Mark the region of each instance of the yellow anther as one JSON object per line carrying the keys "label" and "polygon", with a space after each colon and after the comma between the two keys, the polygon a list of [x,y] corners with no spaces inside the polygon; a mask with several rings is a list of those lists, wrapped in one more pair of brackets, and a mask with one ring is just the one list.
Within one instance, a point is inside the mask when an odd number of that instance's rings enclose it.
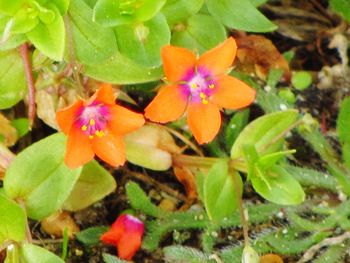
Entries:
{"label": "yellow anther", "polygon": [[209,87],[210,89],[214,89],[215,87],[215,85],[214,84],[210,84]]}
{"label": "yellow anther", "polygon": [[206,98],[206,94],[202,92],[200,92],[199,96],[200,94],[200,98],[205,99]]}
{"label": "yellow anther", "polygon": [[85,125],[84,124],[81,128],[82,131],[86,131],[87,130],[87,126]]}
{"label": "yellow anther", "polygon": [[94,126],[95,124],[95,120],[94,119],[90,119],[89,124],[90,126]]}
{"label": "yellow anther", "polygon": [[104,132],[102,131],[97,130],[96,132],[95,130],[95,135],[98,137],[103,137],[104,136]]}
{"label": "yellow anther", "polygon": [[192,83],[190,87],[193,89],[196,89],[197,88],[197,84],[196,83]]}
{"label": "yellow anther", "polygon": [[89,139],[93,139],[95,137],[93,135],[89,135]]}
{"label": "yellow anther", "polygon": [[202,103],[205,105],[208,104],[208,100],[204,99],[202,99]]}

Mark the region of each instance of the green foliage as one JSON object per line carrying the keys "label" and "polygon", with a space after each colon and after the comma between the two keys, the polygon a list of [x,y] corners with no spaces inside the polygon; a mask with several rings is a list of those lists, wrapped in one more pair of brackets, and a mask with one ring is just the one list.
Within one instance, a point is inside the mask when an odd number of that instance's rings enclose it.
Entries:
{"label": "green foliage", "polygon": [[130,25],[123,25],[115,27],[114,29],[118,43],[119,51],[128,58],[146,67],[157,67],[161,65],[160,50],[162,46],[170,43],[170,30],[165,18],[162,14],[159,14],[146,22]]}
{"label": "green foliage", "polygon": [[64,261],[54,254],[45,249],[35,245],[29,244],[22,244],[20,248],[20,256],[21,262],[32,263],[44,262],[57,263],[64,263]]}
{"label": "green foliage", "polygon": [[4,195],[0,195],[0,245],[7,240],[11,240],[19,242],[23,240],[25,236],[25,229],[26,219],[24,210],[15,202],[9,199]]}
{"label": "green foliage", "polygon": [[194,0],[190,1],[184,0],[167,0],[161,11],[165,16],[169,25],[172,26],[178,23],[182,22],[186,20],[190,17],[194,15],[200,10],[204,3],[204,0]]}
{"label": "green foliage", "polygon": [[96,227],[92,227],[85,229],[81,231],[75,235],[78,241],[84,244],[85,245],[95,245],[99,243],[100,242],[100,238],[102,235],[103,234],[108,231],[109,227],[102,226],[98,226]]}
{"label": "green foliage", "polygon": [[183,246],[168,246],[163,249],[164,254],[166,262],[179,263],[183,262],[194,263],[213,263],[216,261],[214,260],[210,260],[209,257],[210,255],[206,254],[201,251],[194,248]]}
{"label": "green foliage", "polygon": [[314,263],[335,263],[342,262],[342,259],[346,253],[346,245],[340,244],[342,245],[334,245],[327,248],[325,252],[323,252],[320,256],[319,255],[315,261],[314,259]]}
{"label": "green foliage", "polygon": [[247,125],[250,113],[249,109],[244,109],[234,114],[230,121],[229,121],[225,130],[225,142],[226,148],[229,152],[232,147],[234,143],[245,126]]}
{"label": "green foliage", "polygon": [[[226,160],[222,160],[215,164],[210,170],[206,176],[204,183],[204,202],[207,213],[210,219],[216,221],[220,221],[229,216],[238,208],[238,196],[242,196],[242,181],[237,171],[228,171],[228,165]],[[239,186],[235,186],[235,182],[239,182],[241,184]],[[236,189],[241,189],[239,194]],[[237,177],[234,181],[233,176]]]}
{"label": "green foliage", "polygon": [[275,30],[277,27],[273,24],[263,15],[259,12],[249,0],[206,0],[206,2],[209,12],[216,18],[228,27],[233,28],[238,30],[242,30],[250,32],[267,32]]}
{"label": "green foliage", "polygon": [[307,88],[311,85],[312,81],[312,77],[311,74],[305,71],[300,71],[293,73],[291,81],[293,87],[299,90],[303,90]]}
{"label": "green foliage", "polygon": [[346,97],[342,102],[340,106],[339,112],[337,120],[337,130],[339,138],[339,140],[343,143],[350,143],[350,117],[349,119],[350,113],[350,97]]}
{"label": "green foliage", "polygon": [[171,42],[174,45],[184,47],[189,49],[198,51],[200,54],[216,46],[222,42],[226,39],[226,32],[225,28],[222,24],[212,17],[208,15],[197,14],[197,15],[192,16],[185,21],[185,25],[179,25],[173,33],[172,35]]}
{"label": "green foliage", "polygon": [[13,126],[14,128],[15,126],[17,133],[18,137],[22,137],[28,133],[29,131],[29,120],[26,118],[17,118],[19,119],[15,119],[11,122]]}
{"label": "green foliage", "polygon": [[20,153],[11,164],[4,179],[4,188],[7,195],[13,199],[21,200],[25,205],[29,217],[38,220],[45,218],[60,208],[71,192],[81,172],[81,168],[72,170],[65,166],[63,162],[65,147],[65,137],[61,134],[55,134],[31,145]]}
{"label": "green foliage", "polygon": [[[63,207],[65,210],[74,211],[80,210],[85,208],[102,199],[116,189],[116,183],[114,177],[105,169],[94,160],[84,166],[78,180],[74,186],[72,191],[66,201],[64,202]],[[80,198],[84,195],[84,199]]]}
{"label": "green foliage", "polygon": [[330,0],[329,5],[330,3],[330,6],[335,12],[339,14],[349,22],[350,22],[350,2],[347,0]]}
{"label": "green foliage", "polygon": [[123,260],[109,254],[105,253],[101,254],[103,255],[103,259],[105,263],[127,263],[128,261]]}
{"label": "green foliage", "polygon": [[156,15],[162,7],[165,4],[166,0],[145,0],[139,1],[133,0],[129,1],[115,0],[98,0],[94,8],[93,16],[93,20],[101,24],[101,25],[110,27],[147,21]]}
{"label": "green foliage", "polygon": [[10,108],[22,99],[25,93],[26,88],[26,84],[23,64],[21,60],[20,56],[17,51],[13,50],[14,51],[0,52],[0,101],[0,109]]}

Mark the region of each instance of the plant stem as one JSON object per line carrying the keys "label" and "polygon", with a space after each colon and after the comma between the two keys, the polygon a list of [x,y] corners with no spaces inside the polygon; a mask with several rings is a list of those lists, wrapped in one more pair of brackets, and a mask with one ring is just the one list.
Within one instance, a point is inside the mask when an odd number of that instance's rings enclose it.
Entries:
{"label": "plant stem", "polygon": [[19,47],[20,55],[21,55],[24,66],[28,89],[28,111],[29,127],[31,128],[33,124],[35,117],[36,108],[35,101],[35,84],[33,74],[32,65],[30,60],[28,43],[24,43]]}
{"label": "plant stem", "polygon": [[26,233],[26,240],[28,243],[32,243],[33,242],[30,229],[27,218],[28,218],[27,215],[25,204],[23,200],[22,199],[18,199],[16,200],[19,205],[23,210],[25,215],[26,221],[25,229]]}

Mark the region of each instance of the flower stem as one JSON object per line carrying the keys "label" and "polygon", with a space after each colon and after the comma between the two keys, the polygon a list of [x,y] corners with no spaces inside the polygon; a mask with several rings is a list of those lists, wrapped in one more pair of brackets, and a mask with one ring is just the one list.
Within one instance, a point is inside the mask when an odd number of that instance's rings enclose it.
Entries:
{"label": "flower stem", "polygon": [[20,55],[21,55],[24,66],[28,89],[28,111],[29,127],[31,128],[33,124],[35,117],[36,108],[35,103],[35,84],[33,74],[32,65],[30,60],[28,43],[24,43],[19,47]]}

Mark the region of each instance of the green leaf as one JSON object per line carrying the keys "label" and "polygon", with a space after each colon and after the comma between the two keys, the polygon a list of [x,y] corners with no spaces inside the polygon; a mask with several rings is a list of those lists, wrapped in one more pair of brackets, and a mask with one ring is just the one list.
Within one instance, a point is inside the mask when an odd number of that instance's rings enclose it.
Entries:
{"label": "green leaf", "polygon": [[30,263],[45,263],[64,263],[64,261],[60,258],[48,250],[38,246],[30,244],[23,244],[20,248],[20,250],[21,262]]}
{"label": "green leaf", "polygon": [[105,253],[101,254],[103,255],[103,259],[105,263],[128,263],[128,261],[123,260],[109,254]]}
{"label": "green leaf", "polygon": [[[70,22],[74,47],[74,54],[77,60],[82,63],[88,65],[92,65],[99,64],[105,61],[115,54],[117,50],[117,44],[113,29],[105,28],[91,21],[92,14],[92,10],[83,0],[72,0],[69,8]],[[114,71],[114,75],[119,75],[118,71]],[[67,47],[67,55],[69,52]]]}
{"label": "green leaf", "polygon": [[241,179],[238,172],[228,173],[228,165],[226,160],[222,160],[217,162],[210,170],[207,175],[204,182],[204,202],[207,213],[210,219],[216,221],[220,221],[227,217],[232,215],[238,206],[238,196],[236,192],[236,188],[234,182],[233,176],[236,176],[237,180],[240,184],[238,187],[241,191],[238,195],[242,195],[242,184]]}
{"label": "green leaf", "polygon": [[337,120],[337,130],[339,138],[339,140],[343,143],[345,142],[350,143],[350,117],[349,119],[350,113],[350,97],[346,97],[342,102],[340,106],[339,112]]}
{"label": "green leaf", "polygon": [[349,22],[350,22],[350,1],[348,0],[330,0],[330,4],[329,2],[331,9],[332,9],[343,17]]}
{"label": "green leaf", "polygon": [[0,0],[0,14],[2,14],[10,16],[14,15],[17,10],[21,8],[21,6],[27,1],[25,0]]}
{"label": "green leaf", "polygon": [[62,60],[65,44],[65,28],[64,24],[63,19],[56,6],[51,4],[50,7],[51,10],[54,11],[55,15],[53,22],[47,24],[41,21],[39,23],[34,29],[26,34],[28,38],[38,50],[42,52],[45,55],[54,60],[58,61]]}
{"label": "green leaf", "polygon": [[97,227],[91,227],[79,232],[75,236],[77,240],[85,245],[95,245],[99,243],[100,242],[100,238],[102,235],[103,234],[109,230],[109,227],[103,226],[99,226]]}
{"label": "green leaf", "polygon": [[222,24],[212,17],[208,15],[194,15],[187,20],[185,25],[183,29],[180,27],[179,31],[175,31],[172,36],[171,43],[174,45],[181,46],[193,50],[198,50],[199,53],[202,53],[216,46],[222,42],[226,39],[226,32],[225,28]]}
{"label": "green leaf", "polygon": [[311,74],[305,71],[301,71],[293,73],[291,81],[293,87],[299,90],[303,90],[309,87],[312,83],[312,78]]}
{"label": "green leaf", "polygon": [[171,26],[175,25],[175,24],[186,20],[190,17],[194,15],[200,10],[204,3],[204,0],[190,0],[192,1],[184,0],[168,0],[164,6],[161,11],[165,16],[169,25]]}
{"label": "green leaf", "polygon": [[[116,183],[114,177],[106,170],[94,160],[84,166],[80,176],[68,198],[65,202],[63,206],[64,210],[75,211],[80,210],[85,208],[100,200],[112,192],[116,189]],[[80,197],[84,196],[84,198]]]}
{"label": "green leaf", "polygon": [[92,78],[102,81],[111,83],[116,84],[132,84],[148,82],[154,81],[160,79],[162,75],[162,68],[147,68],[140,65],[129,59],[117,52],[114,56],[109,59],[101,64],[92,66],[88,65],[85,66],[85,74]]}
{"label": "green leaf", "polygon": [[247,125],[250,113],[249,109],[246,109],[236,112],[229,122],[225,130],[225,144],[228,151],[231,149],[234,143],[245,126]]}
{"label": "green leaf", "polygon": [[51,0],[47,2],[51,3],[50,2],[56,6],[60,12],[62,16],[66,14],[71,0]]}
{"label": "green leaf", "polygon": [[19,119],[15,119],[11,122],[13,126],[17,131],[18,137],[22,137],[28,133],[29,131],[29,120],[26,118],[17,118]]}
{"label": "green leaf", "polygon": [[143,22],[148,20],[155,16],[160,10],[164,4],[165,4],[166,0],[144,0],[140,1],[132,0],[128,1],[118,0],[99,0],[96,4],[93,11],[93,20],[102,25],[107,27],[129,24],[137,22]]}
{"label": "green leaf", "polygon": [[276,165],[269,169],[266,173],[258,168],[254,176],[251,176],[251,180],[254,190],[264,198],[271,202],[278,204],[285,205],[294,205],[299,204],[305,200],[305,194],[302,188],[298,182],[294,177],[281,167]]}
{"label": "green leaf", "polygon": [[259,154],[259,155],[263,155],[274,152],[279,150],[284,139],[284,134],[286,133],[294,126],[298,119],[298,111],[294,110],[286,110],[288,111],[277,112],[265,115],[255,120],[246,126],[238,137],[233,146],[231,150],[231,158],[234,159],[243,158],[243,145],[248,145],[246,144],[254,145]]}
{"label": "green leaf", "polygon": [[226,26],[232,28],[239,30],[251,32],[267,32],[272,31],[277,29],[276,25],[269,21],[263,14],[259,12],[249,0],[206,0],[206,2],[209,12]]}
{"label": "green leaf", "polygon": [[69,169],[64,163],[65,143],[66,139],[64,135],[57,133],[33,144],[18,154],[11,164],[5,175],[4,182],[5,193],[13,199],[18,199],[24,202],[29,217],[38,220],[45,218],[60,208],[71,192],[81,172],[81,168],[73,170]]}
{"label": "green leaf", "polygon": [[25,230],[26,218],[24,210],[14,201],[9,199],[3,195],[0,195],[0,245],[7,240],[12,240],[17,242],[21,242],[25,236]]}
{"label": "green leaf", "polygon": [[12,22],[11,33],[16,34],[26,33],[32,30],[39,23],[39,19],[37,16],[33,17],[29,12],[28,14],[27,8],[21,8],[21,9],[17,11],[15,15],[14,14]]}
{"label": "green leaf", "polygon": [[170,30],[165,18],[162,14],[159,14],[146,22],[132,25],[122,25],[114,28],[118,44],[119,50],[122,54],[140,64],[147,67],[156,67],[161,65],[160,49],[163,46],[170,43]]}
{"label": "green leaf", "polygon": [[256,7],[261,5],[269,1],[267,0],[250,0],[251,3],[255,6],[256,6]]}
{"label": "green leaf", "polygon": [[26,89],[26,83],[23,64],[21,58],[17,50],[11,50],[13,51],[0,52],[0,109],[5,109],[11,107],[20,101],[23,97],[25,93]]}

